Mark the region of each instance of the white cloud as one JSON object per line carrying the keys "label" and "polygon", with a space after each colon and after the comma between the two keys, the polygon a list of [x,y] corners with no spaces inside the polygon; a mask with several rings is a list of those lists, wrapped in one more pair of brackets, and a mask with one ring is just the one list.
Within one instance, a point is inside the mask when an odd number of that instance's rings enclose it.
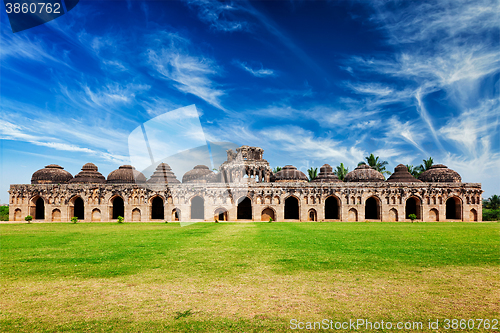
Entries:
{"label": "white cloud", "polygon": [[191,6],[197,8],[199,19],[204,22],[210,25],[211,28],[218,31],[229,32],[248,30],[250,26],[246,20],[237,17],[245,13],[246,10],[241,1],[226,1],[222,2],[218,1],[202,0],[188,0],[187,3]]}
{"label": "white cloud", "polygon": [[276,72],[273,70],[269,69],[265,69],[262,65],[260,67],[262,68],[258,69],[254,69],[247,65],[247,63],[235,60],[233,63],[239,67],[243,69],[248,72],[254,76],[262,78],[262,77],[275,76],[276,76]]}

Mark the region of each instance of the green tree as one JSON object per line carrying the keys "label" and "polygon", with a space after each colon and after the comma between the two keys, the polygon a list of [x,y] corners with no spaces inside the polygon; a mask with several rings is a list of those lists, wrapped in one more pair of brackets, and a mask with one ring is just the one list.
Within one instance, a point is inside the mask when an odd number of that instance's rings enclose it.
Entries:
{"label": "green tree", "polygon": [[311,167],[307,170],[309,179],[310,182],[316,178],[317,178],[318,173],[318,169],[316,168]]}
{"label": "green tree", "polygon": [[379,155],[375,157],[373,154],[368,155],[370,156],[365,157],[366,162],[363,161],[358,163],[358,167],[360,165],[367,164],[371,167],[383,174],[391,175],[390,174],[392,173],[386,170],[386,166],[388,163],[387,161],[383,161],[379,159]]}
{"label": "green tree", "polygon": [[339,179],[343,181],[345,177],[349,171],[349,169],[344,167],[343,163],[340,163],[340,165],[336,167],[335,173]]}
{"label": "green tree", "polygon": [[423,159],[424,164],[422,164],[418,167],[421,169],[421,172],[429,170],[432,165],[433,165],[433,161],[432,157],[429,157],[427,160]]}
{"label": "green tree", "polygon": [[8,221],[9,219],[9,206],[0,206],[0,221]]}
{"label": "green tree", "polygon": [[72,223],[77,223],[78,221],[78,217],[74,216],[71,218]]}
{"label": "green tree", "polygon": [[413,167],[413,165],[406,165],[408,169],[408,170],[413,177],[418,178],[423,171],[422,170],[422,166],[419,166]]}
{"label": "green tree", "polygon": [[494,195],[489,198],[489,208],[495,210],[499,209],[500,205],[500,197],[498,195]]}
{"label": "green tree", "polygon": [[33,221],[33,217],[31,215],[27,215],[25,218],[25,221],[29,222],[28,223],[28,224],[31,223],[32,219]]}
{"label": "green tree", "polygon": [[273,169],[273,173],[275,174],[280,171],[281,171],[282,168],[278,166]]}

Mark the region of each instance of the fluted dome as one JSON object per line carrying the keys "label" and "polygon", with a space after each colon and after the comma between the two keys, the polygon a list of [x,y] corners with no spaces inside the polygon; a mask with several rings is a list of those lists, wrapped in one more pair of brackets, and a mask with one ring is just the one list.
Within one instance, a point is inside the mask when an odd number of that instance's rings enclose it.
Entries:
{"label": "fluted dome", "polygon": [[183,175],[182,182],[185,183],[211,183],[216,182],[216,176],[207,166],[203,165],[197,165],[191,170],[187,172]]}
{"label": "fluted dome", "polygon": [[277,182],[307,182],[308,180],[307,176],[302,172],[298,170],[297,169],[296,167],[291,165],[286,165],[288,166],[285,166],[278,172],[274,175],[274,181]]}
{"label": "fluted dome", "polygon": [[395,171],[394,172],[387,180],[387,182],[421,182],[421,180],[417,179],[411,175],[412,174],[408,171],[408,167],[402,164],[399,164],[399,165],[395,167]]}
{"label": "fluted dome", "polygon": [[98,173],[98,168],[95,164],[91,163],[87,163],[82,167],[81,172],[80,172],[72,179],[68,182],[73,183],[106,183],[106,179],[99,171]]}
{"label": "fluted dome", "polygon": [[333,168],[328,164],[324,164],[321,168],[320,166],[320,171],[318,175],[312,182],[332,183],[333,182],[342,182],[333,171]]}
{"label": "fluted dome", "polygon": [[31,184],[51,184],[66,183],[72,179],[73,177],[68,171],[64,170],[64,168],[58,165],[51,164],[42,169],[38,170],[33,173],[31,180]]}
{"label": "fluted dome", "polygon": [[461,176],[455,171],[450,169],[446,166],[442,164],[438,164],[430,167],[429,170],[424,171],[419,177],[419,180],[426,182],[452,182],[461,183]]}
{"label": "fluted dome", "polygon": [[136,170],[133,166],[129,165],[122,165],[118,169],[113,171],[108,175],[107,180],[108,183],[116,184],[121,183],[142,183],[146,182],[146,177],[140,172]]}
{"label": "fluted dome", "polygon": [[386,180],[383,175],[368,165],[362,164],[349,173],[345,177],[345,182],[382,182]]}
{"label": "fluted dome", "polygon": [[176,183],[180,183],[180,182],[176,177],[171,168],[168,164],[164,163],[160,163],[151,177],[147,182],[149,183],[162,184],[171,183],[169,184]]}

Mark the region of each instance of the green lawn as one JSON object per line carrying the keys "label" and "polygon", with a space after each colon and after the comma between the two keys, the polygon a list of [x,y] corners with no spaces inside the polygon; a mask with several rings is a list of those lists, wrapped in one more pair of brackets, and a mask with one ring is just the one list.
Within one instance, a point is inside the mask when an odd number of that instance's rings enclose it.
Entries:
{"label": "green lawn", "polygon": [[148,223],[113,224],[109,223],[1,224],[1,298],[0,328],[2,332],[63,331],[143,332],[148,331],[201,331],[216,332],[289,331],[291,318],[305,322],[329,319],[336,321],[364,318],[374,321],[421,321],[426,325],[431,320],[450,318],[500,318],[500,223],[199,223],[185,227],[175,223],[162,224]]}

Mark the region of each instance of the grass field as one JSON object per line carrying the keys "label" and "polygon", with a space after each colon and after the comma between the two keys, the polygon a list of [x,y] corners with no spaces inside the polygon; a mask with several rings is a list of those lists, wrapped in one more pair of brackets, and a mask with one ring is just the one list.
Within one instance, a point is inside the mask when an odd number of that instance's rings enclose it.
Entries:
{"label": "grass field", "polygon": [[335,322],[363,318],[373,321],[395,322],[423,321],[425,330],[429,319],[459,318],[500,318],[500,223],[199,223],[181,228],[179,224],[52,223],[48,224],[0,224],[1,238],[1,332],[66,331],[140,332],[151,331],[186,332],[194,330],[212,332],[290,331],[290,319],[308,322],[330,319]]}

